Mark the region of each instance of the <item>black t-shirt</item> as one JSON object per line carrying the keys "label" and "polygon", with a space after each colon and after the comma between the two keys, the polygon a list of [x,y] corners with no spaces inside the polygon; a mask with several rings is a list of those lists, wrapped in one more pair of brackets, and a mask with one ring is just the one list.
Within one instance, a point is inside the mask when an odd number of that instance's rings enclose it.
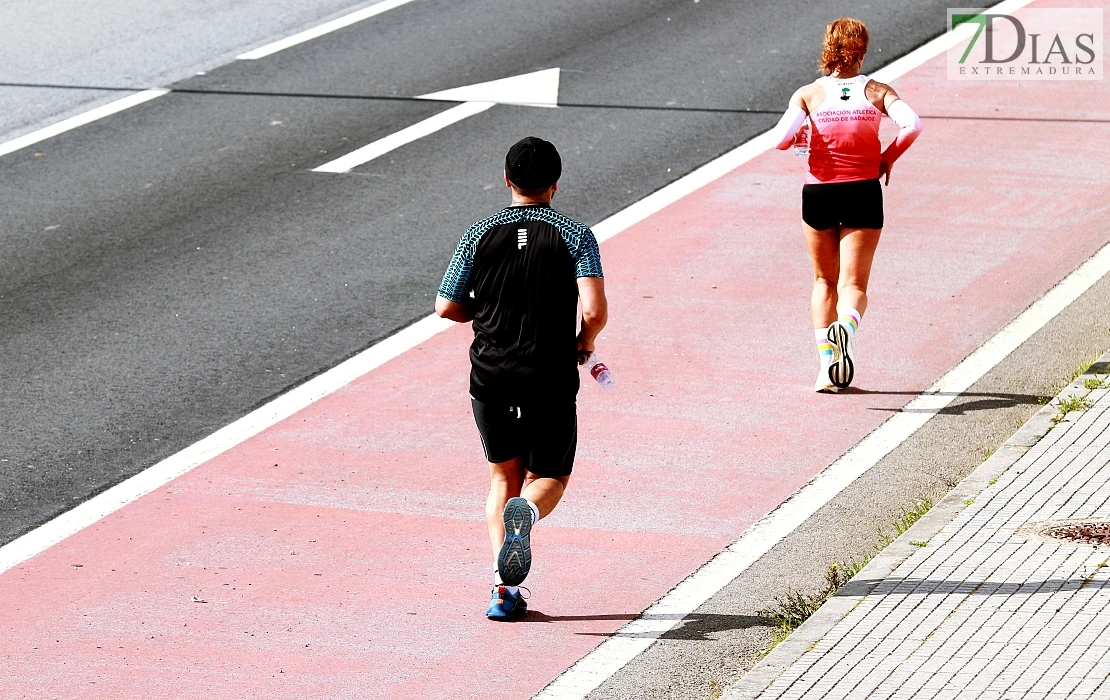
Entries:
{"label": "black t-shirt", "polygon": [[597,241],[588,227],[544,205],[513,206],[473,225],[460,240],[437,294],[443,298],[464,304],[473,319],[474,340],[471,346],[471,395],[479,401],[517,405],[537,400],[575,396],[579,386],[576,337],[578,290],[577,277],[603,277]]}

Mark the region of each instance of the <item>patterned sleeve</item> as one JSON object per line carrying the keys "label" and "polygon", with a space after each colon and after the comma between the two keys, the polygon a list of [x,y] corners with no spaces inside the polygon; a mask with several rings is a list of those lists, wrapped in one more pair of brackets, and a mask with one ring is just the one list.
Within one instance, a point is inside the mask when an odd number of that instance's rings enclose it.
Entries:
{"label": "patterned sleeve", "polygon": [[467,299],[469,279],[473,265],[477,243],[480,237],[480,231],[476,225],[468,230],[460,240],[453,255],[448,268],[438,290],[438,296],[453,302],[462,303]]}
{"label": "patterned sleeve", "polygon": [[576,277],[589,277],[604,278],[600,257],[599,246],[593,233],[587,226],[581,226],[581,230],[576,233],[575,240],[568,241],[568,246],[576,263]]}

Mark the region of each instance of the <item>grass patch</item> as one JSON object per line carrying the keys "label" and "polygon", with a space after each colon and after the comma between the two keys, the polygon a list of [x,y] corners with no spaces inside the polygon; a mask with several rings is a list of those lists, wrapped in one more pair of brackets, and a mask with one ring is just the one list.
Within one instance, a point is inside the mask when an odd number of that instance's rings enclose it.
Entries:
{"label": "grass patch", "polygon": [[1102,379],[1098,379],[1097,377],[1095,378],[1085,380],[1084,385],[1085,388],[1092,391],[1103,388],[1106,384],[1106,380]]}
{"label": "grass patch", "polygon": [[1052,422],[1056,424],[1060,423],[1070,413],[1077,411],[1081,411],[1091,407],[1093,403],[1088,397],[1080,397],[1070,396],[1061,398],[1058,405],[1058,415],[1052,418]]}
{"label": "grass patch", "polygon": [[964,501],[965,505],[969,506],[973,504],[974,504],[975,500],[973,498],[969,498]]}
{"label": "grass patch", "polygon": [[862,568],[871,559],[870,554],[861,561],[852,560],[849,564],[839,563],[832,563],[825,573],[825,583],[822,589],[812,594],[789,589],[784,595],[775,597],[775,605],[770,608],[759,611],[759,615],[771,621],[774,626],[772,644],[764,651],[764,656],[785,639],[814,613]]}
{"label": "grass patch", "polygon": [[1069,384],[1074,381],[1080,376],[1086,373],[1091,367],[1098,360],[1098,356],[1093,356],[1081,364],[1072,374],[1066,383]]}
{"label": "grass patch", "polygon": [[1053,398],[1049,396],[1037,396],[1037,403],[1040,405],[1047,405]]}
{"label": "grass patch", "polygon": [[[775,603],[772,607],[758,611],[759,615],[771,621],[774,626],[772,643],[761,653],[764,657],[803,623],[868,563],[873,555],[869,553],[858,560],[854,558],[846,562],[835,562],[826,570],[824,587],[812,594],[790,589],[784,594],[774,598]],[[874,547],[875,552],[881,551],[926,514],[933,505],[932,499],[925,498],[918,501],[909,509],[902,507],[900,515],[891,523],[895,535],[888,534],[882,527],[878,527],[878,540]],[[926,542],[910,541],[915,547],[927,546]]]}
{"label": "grass patch", "polygon": [[997,483],[998,479],[998,477],[994,477],[988,482],[988,486],[992,486]]}
{"label": "grass patch", "polygon": [[909,540],[909,544],[916,547],[921,548],[927,547],[928,543],[926,541],[918,540]]}
{"label": "grass patch", "polygon": [[879,541],[875,546],[876,551],[882,550],[905,532],[931,509],[933,502],[927,498],[915,503],[910,509],[902,508],[900,515],[893,521],[894,536],[887,534],[882,527],[878,528]]}

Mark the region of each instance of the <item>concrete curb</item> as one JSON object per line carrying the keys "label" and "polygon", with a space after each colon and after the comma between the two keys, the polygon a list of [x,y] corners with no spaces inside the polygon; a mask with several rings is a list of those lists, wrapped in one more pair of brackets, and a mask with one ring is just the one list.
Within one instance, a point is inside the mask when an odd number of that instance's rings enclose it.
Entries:
{"label": "concrete curb", "polygon": [[[1062,398],[1084,397],[1092,392],[1084,386],[1086,380],[1110,373],[1110,351],[1108,351],[1034,415],[992,455],[963,480],[914,525],[874,557],[861,571],[804,623],[723,694],[721,700],[754,700],[775,680],[807,652],[864,599],[877,585],[919,549],[909,541],[927,541],[937,534],[992,482],[1011,467],[1055,426],[1053,420],[1058,414],[1058,406]],[[1068,416],[1064,421],[1074,420],[1074,416]]]}

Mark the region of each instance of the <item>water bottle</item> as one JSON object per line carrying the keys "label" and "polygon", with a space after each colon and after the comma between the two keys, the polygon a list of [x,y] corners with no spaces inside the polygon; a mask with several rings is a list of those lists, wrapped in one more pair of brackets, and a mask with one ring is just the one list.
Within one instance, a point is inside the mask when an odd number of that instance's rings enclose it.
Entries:
{"label": "water bottle", "polygon": [[796,156],[805,157],[809,156],[809,134],[810,126],[807,119],[795,137],[794,142],[794,152]]}
{"label": "water bottle", "polygon": [[615,377],[610,369],[599,360],[596,353],[591,352],[584,364],[587,369],[593,377],[603,389],[608,389],[613,387],[615,383]]}

